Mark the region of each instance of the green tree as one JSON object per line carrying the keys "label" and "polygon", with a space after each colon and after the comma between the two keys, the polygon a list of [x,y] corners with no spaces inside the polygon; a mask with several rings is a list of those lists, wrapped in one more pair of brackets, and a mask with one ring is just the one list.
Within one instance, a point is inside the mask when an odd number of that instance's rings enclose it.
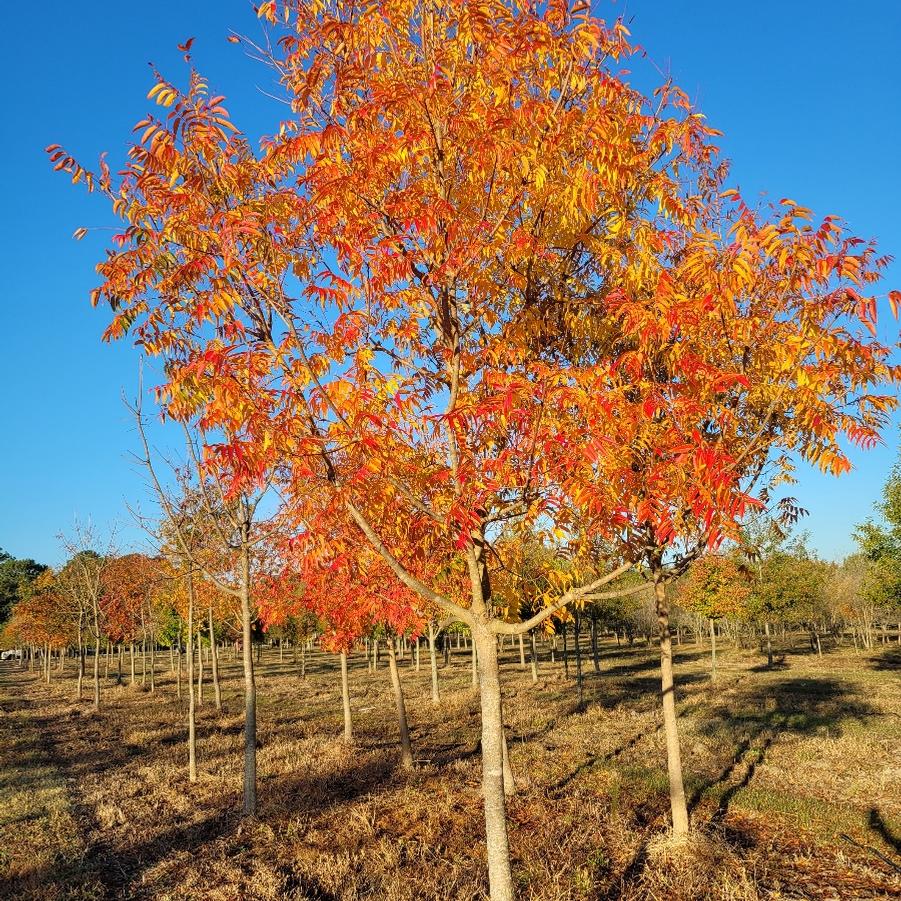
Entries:
{"label": "green tree", "polygon": [[13,606],[20,598],[22,589],[32,583],[47,567],[31,559],[17,559],[0,549],[0,627],[6,622]]}
{"label": "green tree", "polygon": [[869,520],[856,528],[855,537],[865,558],[873,565],[870,577],[865,580],[862,587],[866,601],[888,616],[901,617],[901,457],[892,469],[882,491],[882,497],[875,505],[876,518]]}

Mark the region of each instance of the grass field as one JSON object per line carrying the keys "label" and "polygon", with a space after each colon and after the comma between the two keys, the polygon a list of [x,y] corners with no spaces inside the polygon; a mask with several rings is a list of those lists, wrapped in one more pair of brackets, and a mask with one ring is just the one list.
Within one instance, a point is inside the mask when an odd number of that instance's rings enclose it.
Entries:
{"label": "grass field", "polygon": [[[486,887],[480,791],[479,716],[466,653],[461,649],[441,671],[442,705],[431,706],[427,657],[418,673],[407,659],[402,665],[416,759],[412,772],[398,768],[397,729],[387,667],[369,674],[363,655],[353,655],[351,675],[357,746],[344,747],[337,659],[314,651],[302,680],[294,664],[268,649],[259,669],[259,818],[241,820],[241,683],[236,663],[224,660],[224,715],[216,715],[209,690],[198,715],[198,782],[186,780],[185,702],[178,703],[167,654],[159,654],[156,693],[104,680],[103,710],[93,715],[89,700],[74,702],[74,664],[47,685],[15,663],[0,663],[0,897],[25,899],[305,899],[324,901],[484,898]],[[682,748],[696,841],[678,854],[664,842],[668,805],[663,738],[657,706],[656,650],[607,643],[602,648],[602,674],[585,671],[585,709],[578,709],[576,683],[543,658],[537,686],[513,649],[504,650],[505,716],[518,793],[508,804],[515,876],[522,899],[901,898],[901,655],[896,644],[869,653],[787,654],[783,666],[766,672],[758,655],[736,651],[721,653],[718,682],[710,684],[706,651],[689,646],[676,649]]]}

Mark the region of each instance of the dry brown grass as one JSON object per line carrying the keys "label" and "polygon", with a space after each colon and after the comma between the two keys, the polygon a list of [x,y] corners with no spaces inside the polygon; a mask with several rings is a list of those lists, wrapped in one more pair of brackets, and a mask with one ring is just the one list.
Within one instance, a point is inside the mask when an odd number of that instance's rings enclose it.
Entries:
{"label": "dry brown grass", "polygon": [[[160,655],[156,694],[106,682],[101,714],[74,700],[72,671],[49,687],[8,663],[0,672],[0,897],[43,899],[313,899],[332,901],[484,898],[486,885],[479,787],[479,703],[469,688],[468,656],[461,651],[441,674],[444,701],[437,709],[428,700],[428,670],[403,666],[417,768],[400,771],[387,668],[369,675],[362,658],[355,659],[352,680],[357,745],[343,747],[337,668],[328,656],[314,653],[305,681],[270,651],[259,672],[259,817],[240,820],[241,702],[237,665],[225,661],[225,714],[218,716],[208,701],[199,714],[199,779],[193,786],[186,779],[184,706],[176,701],[167,655]],[[686,776],[696,833],[688,846],[672,847],[665,838],[668,810],[663,742],[657,713],[655,651],[605,644],[602,675],[586,672],[586,708],[577,711],[575,684],[545,662],[536,687],[512,650],[505,653],[505,705],[511,756],[520,792],[509,805],[514,871],[521,898],[536,901],[627,899],[885,898],[901,895],[901,767],[901,701],[894,648],[863,656],[834,651],[823,658],[789,654],[786,669],[760,673],[758,656],[731,651],[723,655],[719,684],[709,684],[705,653],[683,647],[677,667]]]}

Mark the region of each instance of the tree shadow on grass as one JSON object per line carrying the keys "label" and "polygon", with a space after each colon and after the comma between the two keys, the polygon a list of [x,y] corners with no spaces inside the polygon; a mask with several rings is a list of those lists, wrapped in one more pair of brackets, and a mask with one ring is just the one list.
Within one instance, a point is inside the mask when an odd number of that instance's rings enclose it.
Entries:
{"label": "tree shadow on grass", "polygon": [[870,668],[879,671],[901,671],[901,646],[895,645],[896,646],[886,648],[876,655],[872,657],[869,663]]}
{"label": "tree shadow on grass", "polygon": [[[848,719],[865,722],[879,713],[861,695],[857,689],[847,683],[828,677],[802,677],[798,676],[750,685],[723,698],[709,709],[704,721],[711,732],[724,730],[740,737],[730,758],[717,776],[698,785],[689,802],[689,808],[694,809],[704,797],[712,797],[718,802],[712,817],[713,822],[724,820],[735,795],[750,784],[759,765],[764,762],[769,749],[783,735],[841,734],[843,722]],[[717,786],[726,786],[717,796]]]}
{"label": "tree shadow on grass", "polygon": [[879,836],[880,836],[885,843],[892,848],[899,854],[901,854],[901,834],[886,822],[878,808],[873,807],[868,810],[868,824],[870,829]]}

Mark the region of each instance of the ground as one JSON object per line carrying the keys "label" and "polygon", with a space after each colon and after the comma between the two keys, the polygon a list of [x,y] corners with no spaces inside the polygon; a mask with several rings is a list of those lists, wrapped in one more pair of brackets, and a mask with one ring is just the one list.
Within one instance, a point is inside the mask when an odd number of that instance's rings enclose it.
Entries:
{"label": "ground", "polygon": [[[290,656],[268,649],[259,668],[259,817],[241,820],[241,683],[237,661],[224,660],[224,715],[216,715],[208,688],[198,716],[198,782],[187,782],[184,701],[178,702],[167,654],[159,654],[155,693],[103,679],[103,710],[94,715],[89,700],[75,701],[73,663],[48,686],[13,660],[0,664],[0,896],[21,899],[307,899],[321,901],[485,898],[486,882],[479,776],[479,716],[465,650],[455,651],[449,667],[441,666],[442,704],[432,707],[426,655],[418,673],[409,658],[401,662],[417,763],[413,772],[398,768],[397,729],[387,667],[369,674],[363,655],[353,655],[351,675],[357,746],[344,747],[336,658],[314,650],[303,680]],[[520,898],[547,901],[606,899],[901,898],[901,652],[896,644],[858,655],[851,649],[787,653],[781,666],[767,672],[759,654],[733,649],[720,654],[718,682],[709,680],[707,650],[684,644],[675,650],[682,747],[695,838],[689,848],[675,849],[666,842],[668,799],[654,648],[619,646],[609,638],[602,645],[601,674],[586,666],[583,708],[579,709],[577,687],[544,647],[537,686],[512,647],[504,649],[505,716],[518,793],[508,806],[515,875]]]}

